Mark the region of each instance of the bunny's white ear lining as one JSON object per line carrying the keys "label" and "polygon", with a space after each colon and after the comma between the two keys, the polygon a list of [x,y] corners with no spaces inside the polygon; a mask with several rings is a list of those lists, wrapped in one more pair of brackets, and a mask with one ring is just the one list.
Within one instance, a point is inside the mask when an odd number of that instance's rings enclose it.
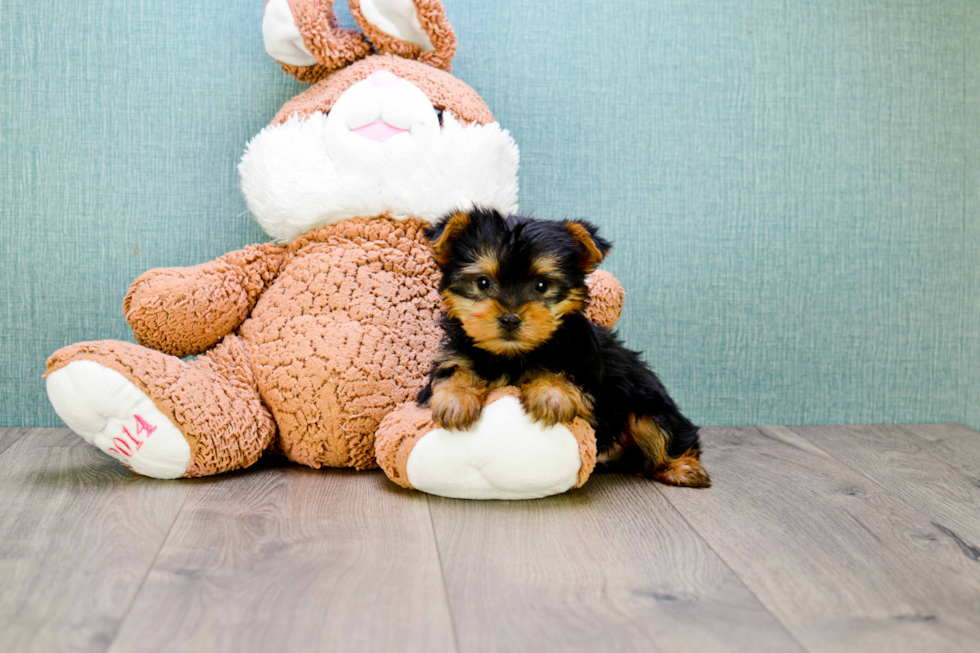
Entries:
{"label": "bunny's white ear lining", "polygon": [[276,60],[286,64],[297,66],[310,66],[318,63],[315,57],[309,52],[299,31],[289,7],[287,0],[269,0],[264,11],[262,26],[264,45],[267,53]]}
{"label": "bunny's white ear lining", "polygon": [[360,0],[361,12],[366,20],[382,31],[394,37],[419,45],[423,53],[435,50],[428,35],[422,28],[418,18],[417,9],[413,0]]}

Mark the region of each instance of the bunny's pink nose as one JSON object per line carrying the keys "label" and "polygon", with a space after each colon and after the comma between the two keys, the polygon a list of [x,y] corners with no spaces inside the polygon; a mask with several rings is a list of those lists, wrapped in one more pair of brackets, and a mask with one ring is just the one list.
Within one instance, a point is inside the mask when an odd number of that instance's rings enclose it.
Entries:
{"label": "bunny's pink nose", "polygon": [[378,87],[387,87],[399,81],[399,77],[387,70],[378,70],[369,75],[367,79],[374,85]]}

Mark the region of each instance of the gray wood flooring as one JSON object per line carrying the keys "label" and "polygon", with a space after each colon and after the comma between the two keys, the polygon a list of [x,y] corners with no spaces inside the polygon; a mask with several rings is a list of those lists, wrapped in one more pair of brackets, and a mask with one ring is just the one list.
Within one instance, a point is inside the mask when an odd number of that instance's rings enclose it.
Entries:
{"label": "gray wood flooring", "polygon": [[702,491],[673,488],[621,476],[595,476],[582,490],[531,502],[473,502],[449,500],[399,489],[377,472],[306,469],[271,459],[238,473],[191,481],[157,481],[136,476],[65,429],[0,429],[0,651],[534,651],[980,651],[980,433],[956,424],[890,426],[705,428],[705,460],[715,487]]}

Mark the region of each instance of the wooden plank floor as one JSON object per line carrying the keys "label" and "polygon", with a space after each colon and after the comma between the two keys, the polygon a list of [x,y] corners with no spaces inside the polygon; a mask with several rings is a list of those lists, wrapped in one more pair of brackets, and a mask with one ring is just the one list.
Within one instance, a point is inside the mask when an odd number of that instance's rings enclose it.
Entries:
{"label": "wooden plank floor", "polygon": [[705,428],[705,462],[716,484],[706,491],[671,488],[620,476],[595,476],[583,489],[536,502],[468,502],[431,497],[397,488],[377,472],[305,469],[272,459],[240,472],[209,479],[160,481],[135,476],[65,429],[0,429],[0,651],[456,651],[973,651],[980,650],[980,433],[958,425]]}

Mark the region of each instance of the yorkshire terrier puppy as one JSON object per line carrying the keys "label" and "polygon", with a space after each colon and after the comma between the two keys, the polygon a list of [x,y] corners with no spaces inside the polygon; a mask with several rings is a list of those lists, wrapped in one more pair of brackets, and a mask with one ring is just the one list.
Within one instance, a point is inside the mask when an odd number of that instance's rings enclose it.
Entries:
{"label": "yorkshire terrier puppy", "polygon": [[604,258],[611,246],[590,223],[577,221],[541,221],[519,216],[506,217],[491,209],[449,214],[426,232],[442,275],[439,289],[446,310],[441,322],[445,339],[417,403],[432,410],[433,420],[445,428],[466,429],[479,418],[486,395],[493,388],[518,385],[524,410],[533,418],[549,426],[582,417],[595,429],[599,463],[607,470],[638,473],[667,484],[709,488],[711,480],[701,464],[698,430],[680,411],[654,373],[610,331],[592,323],[583,313],[589,298],[586,278]]}

